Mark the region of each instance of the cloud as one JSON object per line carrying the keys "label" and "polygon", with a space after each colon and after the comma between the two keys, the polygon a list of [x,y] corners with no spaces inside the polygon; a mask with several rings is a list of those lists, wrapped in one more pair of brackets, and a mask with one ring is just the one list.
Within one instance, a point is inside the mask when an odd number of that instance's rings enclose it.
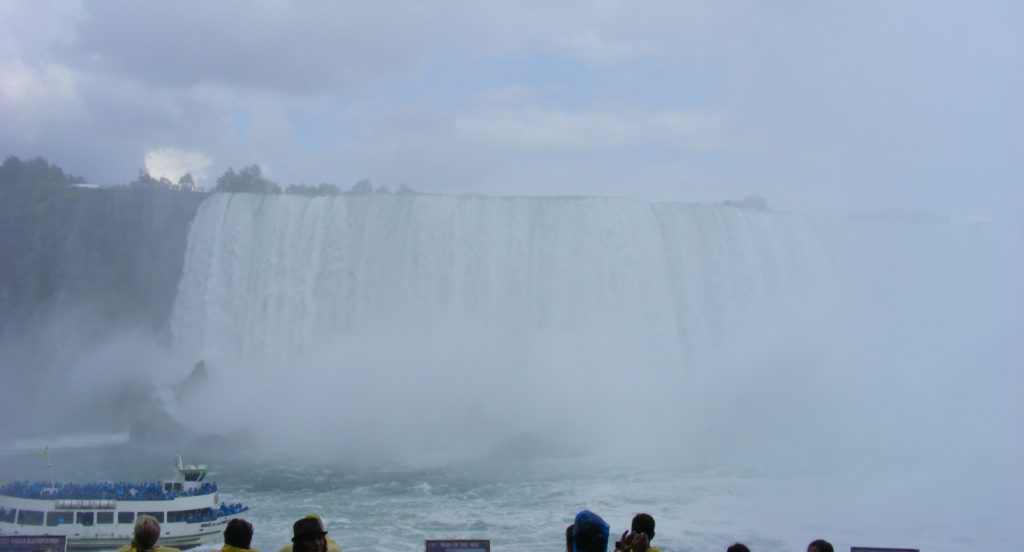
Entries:
{"label": "cloud", "polygon": [[201,152],[181,150],[173,148],[159,148],[146,153],[144,157],[145,167],[150,175],[158,178],[165,177],[175,182],[186,173],[191,173],[200,183],[208,177],[204,172],[212,163],[212,159],[208,156]]}
{"label": "cloud", "polygon": [[[370,5],[324,2],[251,2],[236,0],[221,2],[158,2],[147,4],[102,0],[88,3],[89,17],[80,24],[75,45],[58,50],[61,57],[95,71],[119,74],[162,86],[187,87],[202,84],[219,84],[234,88],[276,92],[286,96],[306,96],[346,92],[372,83],[377,79],[414,66],[434,37],[433,12],[425,6],[384,1]],[[424,24],[402,24],[410,18],[420,18]]]}
{"label": "cloud", "polygon": [[842,211],[914,206],[949,213],[987,214],[1024,208],[1020,151],[1024,151],[1024,49],[1024,6],[996,0],[977,10],[952,4],[865,2],[848,5],[668,2],[536,2],[343,4],[328,2],[104,2],[3,3],[0,11],[0,146],[7,154],[42,155],[100,184],[132,179],[148,153],[165,148],[206,154],[213,172],[259,162],[280,182],[351,182],[363,178],[393,185],[402,180],[421,190],[632,194],[680,200],[757,193],[791,209]]}
{"label": "cloud", "polygon": [[30,64],[42,64],[54,62],[51,55],[55,45],[68,44],[74,40],[76,27],[85,18],[85,11],[81,3],[75,0],[40,0],[31,2],[0,2],[0,59],[9,60],[19,59]]}
{"label": "cloud", "polygon": [[27,65],[18,60],[0,64],[0,117],[5,121],[14,139],[30,143],[39,143],[60,124],[61,119],[74,115],[81,107],[73,72],[68,68],[54,63],[38,67]]}
{"label": "cloud", "polygon": [[718,133],[719,117],[711,111],[645,110],[629,107],[621,108],[603,107],[580,112],[531,108],[511,109],[492,111],[473,110],[463,114],[455,123],[461,137],[468,142],[488,144],[506,151],[511,150],[529,154],[556,155],[560,153],[607,153],[644,147],[694,152],[726,147]]}

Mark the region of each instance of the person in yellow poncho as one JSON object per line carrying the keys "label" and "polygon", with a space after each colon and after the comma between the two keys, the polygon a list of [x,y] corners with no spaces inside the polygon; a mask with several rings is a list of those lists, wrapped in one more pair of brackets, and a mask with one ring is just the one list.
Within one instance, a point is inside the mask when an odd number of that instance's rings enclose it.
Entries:
{"label": "person in yellow poncho", "polygon": [[295,522],[293,526],[293,534],[292,543],[282,547],[278,552],[343,552],[335,541],[326,537],[327,533],[318,514],[312,513]]}
{"label": "person in yellow poncho", "polygon": [[156,543],[159,537],[161,530],[159,522],[153,517],[145,514],[137,516],[133,532],[133,539],[131,544],[125,545],[120,548],[118,552],[180,552],[177,548],[167,547],[157,547]]}
{"label": "person in yellow poncho", "polygon": [[655,520],[650,514],[640,513],[633,518],[630,531],[624,532],[620,541],[616,542],[615,550],[618,552],[661,552],[658,548],[650,545],[650,541],[653,540],[655,533]]}
{"label": "person in yellow poncho", "polygon": [[240,518],[236,518],[229,521],[223,533],[224,537],[224,544],[220,552],[259,552],[259,550],[250,548],[251,543],[254,531],[252,524],[245,520]]}

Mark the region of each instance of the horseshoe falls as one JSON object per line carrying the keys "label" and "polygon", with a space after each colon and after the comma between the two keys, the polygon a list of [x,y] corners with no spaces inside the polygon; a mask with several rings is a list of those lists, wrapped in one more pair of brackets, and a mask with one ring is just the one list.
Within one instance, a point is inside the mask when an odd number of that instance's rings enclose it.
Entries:
{"label": "horseshoe falls", "polygon": [[325,340],[364,333],[416,334],[453,324],[461,329],[534,340],[546,335],[598,331],[615,332],[625,339],[642,337],[688,351],[772,303],[774,296],[826,280],[831,267],[812,226],[796,216],[748,214],[733,208],[652,204],[623,200],[587,199],[494,199],[418,196],[318,199],[245,196],[214,196],[203,207],[192,227],[184,277],[173,318],[176,343],[206,358],[267,367]]}
{"label": "horseshoe falls", "polygon": [[[949,542],[1006,543],[1020,536],[1007,529],[1021,508],[1001,498],[1000,488],[1024,489],[1013,465],[1024,456],[1019,434],[1021,377],[1019,249],[995,226],[870,220],[742,210],[735,207],[593,198],[499,198],[417,195],[310,197],[215,194],[202,203],[192,225],[171,324],[175,354],[208,363],[213,383],[198,403],[218,407],[183,409],[181,421],[218,430],[248,427],[271,455],[304,463],[363,462],[425,466],[498,465],[523,460],[544,474],[486,485],[492,499],[477,512],[498,535],[504,516],[524,516],[507,528],[509,546],[519,550],[556,542],[570,509],[593,505],[624,516],[645,509],[705,519],[706,527],[666,526],[661,545],[718,547],[730,524],[702,518],[715,511],[759,535],[760,549],[783,549],[809,542],[793,525],[848,530],[847,541],[866,533],[888,537],[888,543],[958,549]],[[408,499],[441,513],[463,510],[439,489],[467,484],[458,471],[432,473],[428,487],[410,474]],[[451,532],[480,537],[457,519],[448,519]],[[629,488],[639,489],[648,502],[626,503]],[[524,537],[540,525],[555,537]],[[404,538],[415,544],[417,525]]]}

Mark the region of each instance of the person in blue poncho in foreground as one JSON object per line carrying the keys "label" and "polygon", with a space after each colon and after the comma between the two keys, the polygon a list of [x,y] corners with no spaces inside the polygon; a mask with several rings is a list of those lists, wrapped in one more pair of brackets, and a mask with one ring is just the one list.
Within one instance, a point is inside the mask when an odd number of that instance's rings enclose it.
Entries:
{"label": "person in blue poncho in foreground", "polygon": [[583,510],[576,515],[572,529],[572,552],[607,552],[607,548],[610,528],[608,523],[596,514],[588,510]]}

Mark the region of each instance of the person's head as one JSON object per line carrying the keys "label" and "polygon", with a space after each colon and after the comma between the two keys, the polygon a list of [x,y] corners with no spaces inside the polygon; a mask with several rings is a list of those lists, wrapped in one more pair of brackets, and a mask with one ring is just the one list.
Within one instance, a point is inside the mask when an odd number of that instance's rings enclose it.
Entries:
{"label": "person's head", "polygon": [[649,540],[653,540],[655,533],[655,521],[652,516],[646,513],[639,513],[632,519],[631,530],[634,532],[646,534]]}
{"label": "person's head", "polygon": [[566,552],[573,552],[574,546],[574,542],[573,535],[574,525],[570,524],[566,529],[565,535],[566,541]]}
{"label": "person's head", "polygon": [[135,522],[133,536],[133,545],[136,550],[143,551],[152,549],[155,545],[159,537],[161,529],[159,523],[154,517],[144,514],[138,516]]}
{"label": "person's head", "polygon": [[224,537],[224,543],[237,548],[244,549],[249,549],[251,544],[254,530],[252,524],[243,519],[231,519],[227,525],[223,533]]}
{"label": "person's head", "polygon": [[601,517],[588,510],[583,510],[576,515],[573,527],[573,549],[577,552],[606,552],[607,548],[610,527]]}
{"label": "person's head", "polygon": [[319,517],[315,516],[307,516],[293,523],[293,552],[326,552],[327,548],[326,536],[327,532],[324,528]]}
{"label": "person's head", "polygon": [[745,545],[741,543],[735,543],[728,548],[726,552],[751,552],[749,548]]}
{"label": "person's head", "polygon": [[832,544],[822,539],[818,539],[810,543],[807,548],[807,552],[834,552]]}

